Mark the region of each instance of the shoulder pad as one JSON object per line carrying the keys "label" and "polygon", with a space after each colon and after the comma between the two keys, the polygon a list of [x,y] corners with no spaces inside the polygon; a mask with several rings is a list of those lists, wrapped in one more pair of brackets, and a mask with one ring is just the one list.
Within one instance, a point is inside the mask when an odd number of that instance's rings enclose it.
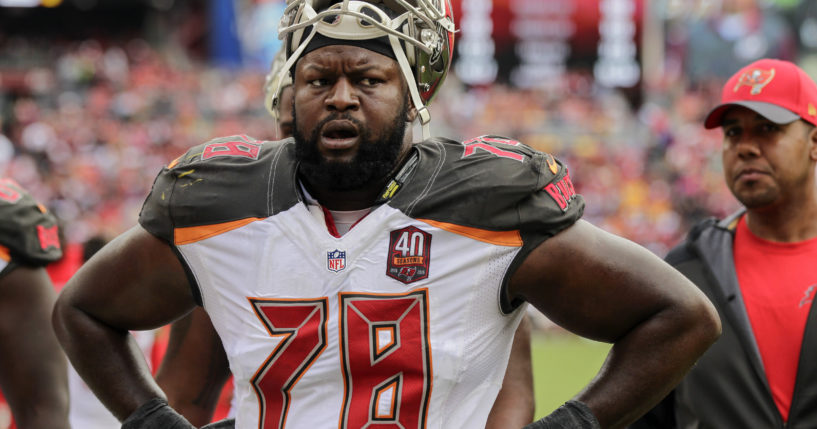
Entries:
{"label": "shoulder pad", "polygon": [[549,154],[537,151],[515,140],[497,136],[482,136],[460,143],[449,140],[435,139],[414,145],[420,154],[420,164],[413,180],[428,184],[423,194],[407,191],[401,198],[421,198],[406,206],[410,216],[418,217],[495,231],[517,230],[550,236],[573,223],[582,215],[584,204],[583,199],[575,191],[566,167]]}
{"label": "shoulder pad", "polygon": [[12,179],[0,179],[0,246],[6,249],[10,259],[26,265],[43,266],[62,257],[57,220],[45,207],[37,202]]}
{"label": "shoulder pad", "polygon": [[[521,247],[512,266],[512,271],[543,241],[575,223],[583,214],[584,200],[575,190],[566,166],[549,154],[537,151],[517,141],[497,136],[482,136],[461,143],[442,139],[432,139],[415,145],[420,160],[410,185],[396,194],[390,204],[410,216],[477,239],[497,244]],[[518,306],[519,302],[509,302],[504,293],[500,296],[500,306],[505,313]]]}
{"label": "shoulder pad", "polygon": [[294,146],[292,139],[273,142],[256,140],[243,135],[219,138],[194,147],[172,162],[159,173],[140,213],[139,223],[154,235],[173,243],[174,231],[179,228],[218,224],[250,218],[262,218],[289,207],[299,200],[295,181]]}

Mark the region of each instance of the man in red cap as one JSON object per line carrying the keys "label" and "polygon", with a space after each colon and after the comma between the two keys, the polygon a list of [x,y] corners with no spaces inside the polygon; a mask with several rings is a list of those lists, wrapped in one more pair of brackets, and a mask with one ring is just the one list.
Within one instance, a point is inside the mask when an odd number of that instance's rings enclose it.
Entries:
{"label": "man in red cap", "polygon": [[817,152],[817,86],[803,70],[790,62],[764,59],[746,66],[729,79],[722,90],[722,102],[709,113],[704,124],[706,128],[722,127],[723,133],[722,162],[727,186],[744,207],[724,220],[709,219],[694,227],[685,242],[670,252],[666,259],[703,290],[717,307],[722,320],[723,335],[703,356],[677,388],[656,408],[632,427],[637,428],[817,428],[817,312],[814,305],[817,282],[817,187],[815,180]]}

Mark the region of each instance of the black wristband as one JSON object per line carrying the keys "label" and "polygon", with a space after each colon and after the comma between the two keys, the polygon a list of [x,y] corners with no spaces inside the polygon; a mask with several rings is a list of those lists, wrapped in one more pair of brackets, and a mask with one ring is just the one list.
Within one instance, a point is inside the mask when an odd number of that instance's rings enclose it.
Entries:
{"label": "black wristband", "polygon": [[601,429],[601,426],[592,412],[584,403],[574,400],[570,400],[547,416],[522,428],[525,429]]}
{"label": "black wristband", "polygon": [[197,429],[193,425],[182,416],[168,406],[167,401],[161,398],[154,398],[141,406],[122,422],[121,429]]}

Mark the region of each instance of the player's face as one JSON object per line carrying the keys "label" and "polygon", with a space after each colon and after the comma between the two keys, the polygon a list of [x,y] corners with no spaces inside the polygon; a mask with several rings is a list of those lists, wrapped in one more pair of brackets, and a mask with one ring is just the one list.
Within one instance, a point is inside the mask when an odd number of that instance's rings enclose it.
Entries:
{"label": "player's face", "polygon": [[724,134],[722,153],[723,168],[727,185],[738,200],[748,208],[753,209],[768,207],[779,203],[794,201],[802,196],[813,187],[815,147],[815,133],[813,127],[801,120],[781,125],[773,123],[750,109],[742,107],[734,107],[724,116],[722,127]]}
{"label": "player's face", "polygon": [[293,90],[291,85],[290,85],[281,90],[278,115],[278,120],[279,138],[284,139],[293,136]]}
{"label": "player's face", "polygon": [[401,154],[409,146],[404,143],[407,120],[411,120],[406,88],[396,61],[367,49],[346,45],[333,45],[314,50],[299,60],[296,67],[294,87],[294,136],[296,140],[296,153],[300,163],[299,172],[310,184],[334,190],[351,190],[384,179],[394,168]]}

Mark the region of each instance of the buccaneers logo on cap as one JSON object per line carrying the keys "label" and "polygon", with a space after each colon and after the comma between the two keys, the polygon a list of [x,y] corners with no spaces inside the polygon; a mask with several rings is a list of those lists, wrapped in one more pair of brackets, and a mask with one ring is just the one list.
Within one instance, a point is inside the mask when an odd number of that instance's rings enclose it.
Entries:
{"label": "buccaneers logo on cap", "polygon": [[737,83],[732,91],[736,92],[744,85],[751,87],[750,94],[755,95],[759,94],[762,90],[775,76],[775,69],[766,70],[758,69],[753,69],[742,74],[738,79]]}

